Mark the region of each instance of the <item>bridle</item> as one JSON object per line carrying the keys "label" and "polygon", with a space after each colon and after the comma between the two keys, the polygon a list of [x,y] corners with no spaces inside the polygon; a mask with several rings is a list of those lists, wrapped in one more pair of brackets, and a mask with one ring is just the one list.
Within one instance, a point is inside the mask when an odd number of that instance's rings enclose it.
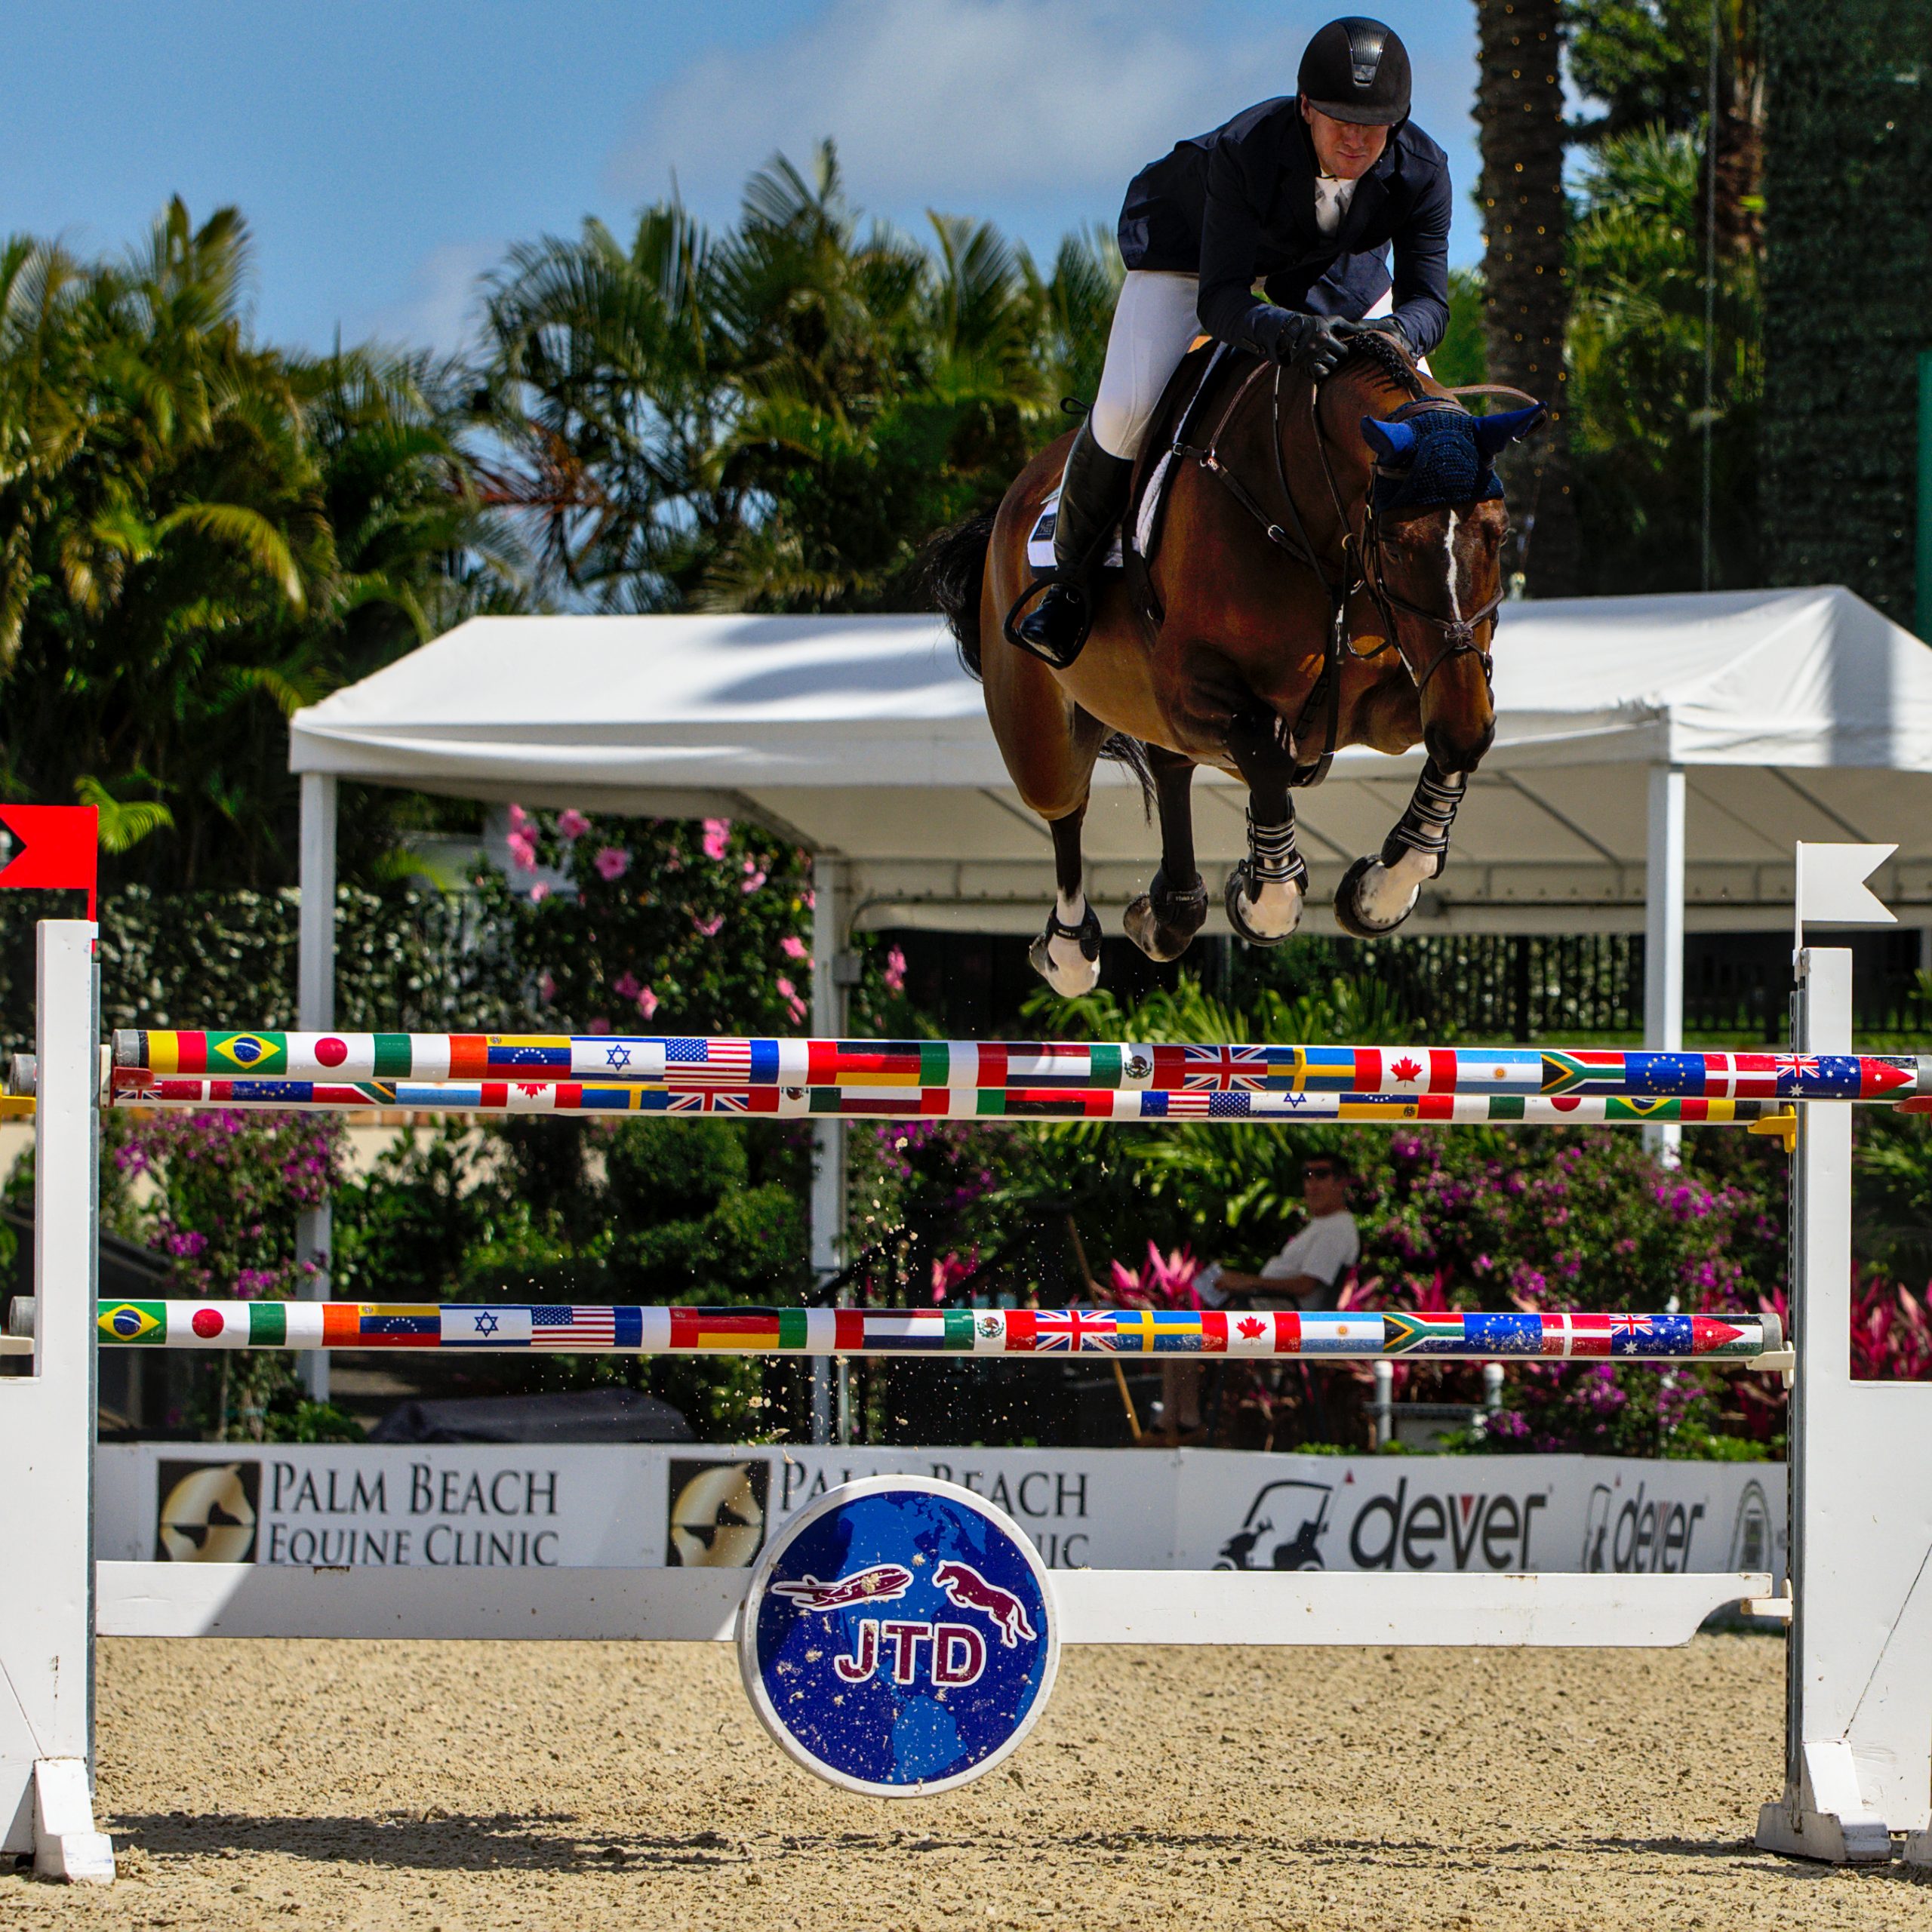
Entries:
{"label": "bridle", "polygon": [[[1339,729],[1341,672],[1348,656],[1364,661],[1398,650],[1395,614],[1398,611],[1441,633],[1442,645],[1419,674],[1404,654],[1401,660],[1420,695],[1444,665],[1466,655],[1477,657],[1493,697],[1493,655],[1488,643],[1478,638],[1479,627],[1490,624],[1505,598],[1503,589],[1471,614],[1447,616],[1417,605],[1389,587],[1384,571],[1382,538],[1372,488],[1364,502],[1361,531],[1354,530],[1342,498],[1318,409],[1318,385],[1311,379],[1307,387],[1309,426],[1342,539],[1341,570],[1334,574],[1308,535],[1287,476],[1283,423],[1284,368],[1264,361],[1248,374],[1218,419],[1204,448],[1194,448],[1177,441],[1174,454],[1192,457],[1220,481],[1275,545],[1313,574],[1329,598],[1331,614],[1323,666],[1295,728],[1295,740],[1301,743],[1303,724],[1325,697],[1327,714],[1324,747],[1315,761],[1297,764],[1288,783],[1294,787],[1320,783],[1331,764]],[[1220,457],[1220,440],[1257,383],[1272,372],[1272,445],[1278,493],[1286,512],[1285,522],[1271,517],[1250,489]],[[1476,394],[1511,395],[1529,403],[1534,399],[1506,385],[1466,386],[1436,395],[1419,392],[1396,410],[1389,421],[1438,408],[1466,414],[1460,398]],[[1357,651],[1349,641],[1346,614],[1349,601],[1362,592],[1368,595],[1383,623],[1383,641],[1370,651]],[[1386,473],[1378,460],[1374,476]]]}

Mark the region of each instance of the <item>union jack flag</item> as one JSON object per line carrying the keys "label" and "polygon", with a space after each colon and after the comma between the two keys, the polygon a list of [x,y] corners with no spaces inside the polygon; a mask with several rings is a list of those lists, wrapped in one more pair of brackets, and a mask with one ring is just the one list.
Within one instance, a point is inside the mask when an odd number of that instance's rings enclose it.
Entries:
{"label": "union jack flag", "polygon": [[1114,1352],[1117,1330],[1112,1314],[1076,1309],[1038,1312],[1034,1318],[1035,1352]]}
{"label": "union jack flag", "polygon": [[608,1306],[534,1306],[530,1309],[531,1346],[534,1349],[610,1349],[616,1344],[615,1311]]}
{"label": "union jack flag", "polygon": [[669,1096],[666,1112],[674,1112],[746,1113],[750,1110],[749,1096],[743,1092],[705,1091],[674,1092]]}
{"label": "union jack flag", "polygon": [[675,1068],[679,1078],[715,1081],[721,1084],[747,1083],[751,1075],[752,1063],[752,1043],[748,1039],[668,1038],[664,1044],[666,1070]]}
{"label": "union jack flag", "polygon": [[1795,1054],[1780,1054],[1774,1057],[1774,1066],[1779,1075],[1800,1081],[1807,1078],[1817,1078],[1821,1072],[1820,1060],[1817,1057]]}
{"label": "union jack flag", "polygon": [[1183,1049],[1183,1085],[1185,1089],[1228,1091],[1265,1091],[1267,1084],[1268,1051],[1265,1046],[1186,1045]]}

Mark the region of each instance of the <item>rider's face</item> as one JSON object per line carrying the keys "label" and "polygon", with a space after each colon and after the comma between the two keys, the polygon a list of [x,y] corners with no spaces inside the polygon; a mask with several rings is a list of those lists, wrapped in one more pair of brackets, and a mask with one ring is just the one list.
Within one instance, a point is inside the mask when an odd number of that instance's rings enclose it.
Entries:
{"label": "rider's face", "polygon": [[1356,180],[1376,163],[1386,148],[1390,131],[1386,126],[1362,125],[1338,120],[1318,111],[1305,99],[1301,103],[1303,116],[1309,126],[1318,163],[1324,174],[1341,180]]}

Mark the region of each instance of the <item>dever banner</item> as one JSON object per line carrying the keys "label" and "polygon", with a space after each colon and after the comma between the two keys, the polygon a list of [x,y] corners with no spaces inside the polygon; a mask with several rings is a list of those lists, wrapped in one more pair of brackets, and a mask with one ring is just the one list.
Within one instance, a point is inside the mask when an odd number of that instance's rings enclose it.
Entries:
{"label": "dever banner", "polygon": [[1786,1489],[1783,1465],[1657,1462],[1579,1457],[1315,1457],[1198,1451],[777,1448],[766,1444],[583,1447],[167,1444],[103,1445],[97,1460],[97,1555],[103,1559],[407,1567],[752,1567],[783,1524],[841,1483],[878,1475],[909,1475],[958,1484],[986,1499],[1018,1524],[1049,1567],[1684,1573],[1767,1569],[1783,1576]]}

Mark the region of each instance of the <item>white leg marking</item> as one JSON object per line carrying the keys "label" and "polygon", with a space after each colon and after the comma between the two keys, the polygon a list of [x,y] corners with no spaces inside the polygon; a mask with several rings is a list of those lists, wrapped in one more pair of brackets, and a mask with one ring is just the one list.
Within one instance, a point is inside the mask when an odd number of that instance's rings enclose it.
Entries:
{"label": "white leg marking", "polygon": [[1281,938],[1291,934],[1298,925],[1303,908],[1303,894],[1300,887],[1292,882],[1271,881],[1263,883],[1257,899],[1243,894],[1242,903],[1248,924],[1256,934],[1264,938]]}
{"label": "white leg marking", "polygon": [[[1075,939],[1057,935],[1048,943],[1047,952],[1048,984],[1063,997],[1077,997],[1094,990],[1099,978],[1100,961],[1086,958]],[[1077,889],[1070,895],[1061,891],[1057,894],[1056,911],[1058,918],[1065,924],[1077,927],[1087,915],[1084,892]]]}
{"label": "white leg marking", "polygon": [[1358,883],[1355,894],[1357,915],[1367,924],[1378,927],[1392,927],[1406,916],[1417,901],[1421,884],[1432,876],[1435,862],[1432,855],[1405,850],[1392,867],[1384,866],[1379,859],[1372,863]]}

